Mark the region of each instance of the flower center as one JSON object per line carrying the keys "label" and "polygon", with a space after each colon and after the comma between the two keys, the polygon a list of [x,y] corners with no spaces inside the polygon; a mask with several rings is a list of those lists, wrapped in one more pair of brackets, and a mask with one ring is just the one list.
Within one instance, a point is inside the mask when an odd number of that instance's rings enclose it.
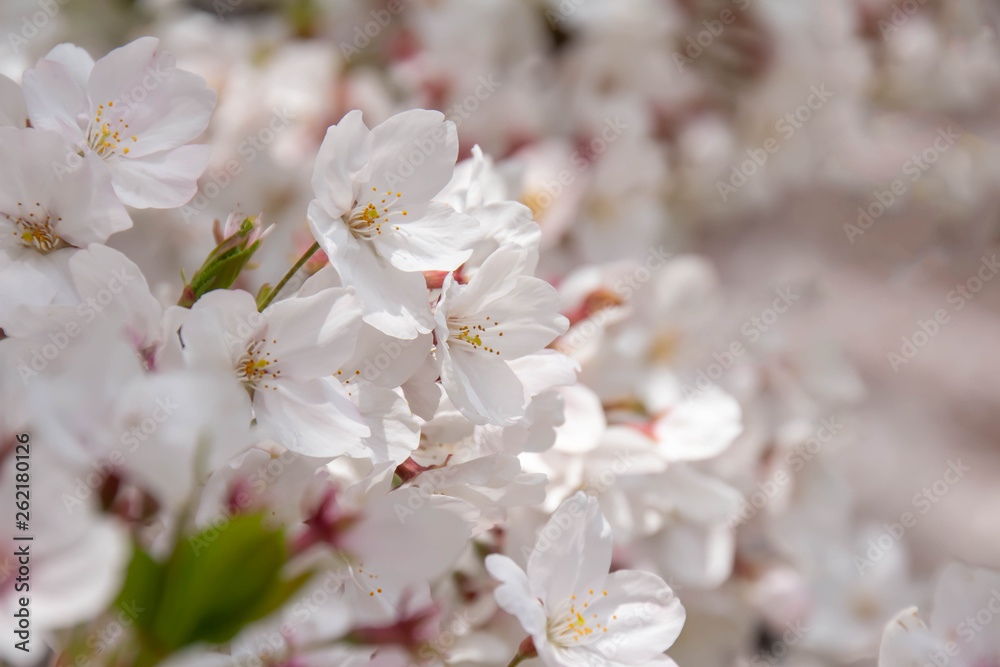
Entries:
{"label": "flower center", "polygon": [[[61,243],[61,239],[55,232],[52,225],[52,216],[38,201],[32,206],[25,207],[22,203],[18,202],[19,213],[15,215],[0,212],[1,216],[13,224],[12,234],[25,246],[33,247],[41,253],[46,253],[56,248]],[[62,217],[57,217],[56,222],[61,221]]]}
{"label": "flower center", "polygon": [[390,220],[394,217],[408,216],[408,211],[399,209],[397,203],[402,194],[388,191],[380,197],[377,192],[377,188],[372,187],[372,194],[367,201],[362,200],[356,201],[353,208],[345,220],[354,236],[361,239],[370,240],[379,236],[385,231],[396,230],[400,228]]}
{"label": "flower center", "polygon": [[87,128],[87,145],[104,159],[118,154],[127,155],[130,151],[130,147],[121,143],[136,142],[138,137],[128,132],[129,126],[120,115],[116,121],[112,102],[108,102],[106,107],[102,104],[98,108],[94,118]]}
{"label": "flower center", "polygon": [[[265,389],[278,390],[272,383],[280,377],[280,370],[272,370],[271,367],[279,361],[271,357],[271,353],[266,351],[267,338],[250,340],[244,353],[239,357],[234,366],[238,379],[251,388],[257,388],[261,386]],[[272,344],[277,342],[272,340]]]}
{"label": "flower center", "polygon": [[369,597],[374,597],[378,594],[382,594],[383,590],[378,583],[379,575],[370,571],[365,573],[364,567],[364,563],[359,563],[356,577],[356,581],[362,589],[368,591]]}
{"label": "flower center", "polygon": [[503,334],[499,327],[499,322],[486,315],[485,319],[454,316],[448,318],[449,338],[449,344],[453,346],[462,347],[490,354],[500,355],[499,344]]}
{"label": "flower center", "polygon": [[[548,620],[548,637],[554,644],[564,647],[578,646],[588,644],[607,631],[607,617],[602,624],[599,614],[593,613],[590,609],[596,599],[607,596],[607,591],[597,591],[590,589],[587,595],[580,596],[572,595],[566,611],[567,605],[562,605],[562,611]],[[618,618],[614,615],[612,619]]]}

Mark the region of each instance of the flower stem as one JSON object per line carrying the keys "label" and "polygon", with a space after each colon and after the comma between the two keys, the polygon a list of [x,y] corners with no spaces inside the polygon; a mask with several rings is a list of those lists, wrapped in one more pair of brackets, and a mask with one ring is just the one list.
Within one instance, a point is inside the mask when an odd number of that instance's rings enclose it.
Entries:
{"label": "flower stem", "polygon": [[538,655],[531,636],[527,636],[521,643],[517,653],[510,662],[507,667],[515,667],[525,659],[535,657]]}
{"label": "flower stem", "polygon": [[305,252],[282,278],[276,286],[269,291],[266,297],[258,306],[259,312],[262,312],[273,300],[281,290],[289,281],[302,267],[314,253],[318,251],[321,246],[316,242],[305,251]]}
{"label": "flower stem", "polygon": [[507,667],[515,667],[521,662],[528,657],[518,652],[510,662]]}

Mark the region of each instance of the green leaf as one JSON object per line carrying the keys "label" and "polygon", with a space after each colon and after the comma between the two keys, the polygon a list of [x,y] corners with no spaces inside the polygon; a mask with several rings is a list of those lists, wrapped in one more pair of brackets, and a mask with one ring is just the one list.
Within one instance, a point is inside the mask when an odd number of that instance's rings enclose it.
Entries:
{"label": "green leaf", "polygon": [[165,567],[136,545],[127,571],[124,585],[115,603],[118,608],[131,616],[139,628],[146,629],[152,627],[155,611],[158,605],[166,575]]}
{"label": "green leaf", "polygon": [[271,531],[263,528],[261,514],[234,518],[220,529],[211,528],[178,544],[167,566],[167,574],[153,632],[157,641],[174,649],[196,642],[222,643],[231,639],[241,628],[275,610],[305,582],[298,579],[288,582],[280,579],[280,571],[286,560],[284,535],[279,531]]}
{"label": "green leaf", "polygon": [[271,292],[272,288],[269,283],[265,283],[260,287],[256,297],[256,302],[259,311],[262,310],[261,305],[267,302],[267,300]]}

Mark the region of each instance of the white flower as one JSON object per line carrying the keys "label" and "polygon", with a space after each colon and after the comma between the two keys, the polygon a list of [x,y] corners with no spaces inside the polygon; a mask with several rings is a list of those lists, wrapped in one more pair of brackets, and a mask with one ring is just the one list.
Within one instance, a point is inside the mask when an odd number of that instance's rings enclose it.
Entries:
{"label": "white flower", "polygon": [[[74,467],[94,490],[114,472],[122,481],[142,488],[167,509],[178,509],[195,486],[204,482],[213,471],[250,443],[249,422],[240,418],[242,392],[210,368],[153,373],[146,372],[137,354],[109,323],[99,323],[81,334],[80,340],[53,361],[28,387],[29,410],[40,439],[57,452],[64,465]],[[81,503],[81,497],[61,496],[70,511]]]}
{"label": "white flower", "polygon": [[655,376],[647,393],[647,408],[657,416],[651,425],[651,433],[660,446],[659,450],[668,461],[695,461],[708,459],[723,453],[742,431],[742,411],[738,402],[731,396],[713,384],[685,395],[677,378],[670,373],[660,373]]}
{"label": "white flower", "polygon": [[[0,627],[6,639],[0,648],[0,663],[16,665],[41,664],[47,653],[46,640],[54,630],[67,628],[94,618],[110,604],[120,588],[130,551],[128,533],[111,516],[99,512],[93,498],[69,512],[64,501],[80,484],[80,478],[65,468],[41,438],[29,433],[28,447],[17,451],[12,447],[0,462],[0,482],[10,498],[0,509],[0,530]],[[17,472],[15,454],[30,453],[30,533],[16,531],[14,494]],[[24,638],[16,635],[19,619],[13,615],[22,608],[18,600],[24,596],[30,599],[29,654],[14,647]],[[19,582],[18,549],[28,549],[29,576]],[[32,541],[14,541],[25,534],[34,537]]]}
{"label": "white flower", "polygon": [[98,158],[87,156],[59,176],[51,165],[63,160],[69,147],[58,134],[41,130],[0,127],[0,155],[6,156],[0,163],[0,328],[9,323],[11,309],[17,306],[45,306],[71,294],[72,290],[67,278],[66,264],[76,251],[71,246],[84,247],[92,243],[102,243],[112,234],[129,228],[133,224],[124,207],[114,195],[107,174],[100,166]]}
{"label": "white flower", "polygon": [[983,568],[973,568],[953,562],[945,568],[938,581],[929,625],[917,616],[917,608],[913,607],[903,610],[886,625],[879,652],[878,667],[922,667],[927,664],[946,664],[955,667],[989,667],[1000,663],[1000,635],[992,625],[1000,621],[1000,572]]}
{"label": "white flower", "polygon": [[0,247],[9,259],[19,259],[29,251],[45,254],[67,245],[83,247],[91,243],[103,243],[111,234],[131,227],[132,222],[123,206],[114,197],[106,174],[99,166],[99,160],[89,156],[83,159],[60,174],[52,166],[64,159],[69,146],[58,134],[42,130],[0,127],[0,153],[6,157],[0,165]]}
{"label": "white flower", "polygon": [[84,50],[69,43],[57,46],[23,75],[23,88],[32,127],[60,131],[73,145],[73,151],[65,151],[57,161],[66,166],[73,164],[77,150],[100,157],[108,169],[116,193],[123,203],[138,208],[173,208],[183,205],[197,193],[197,181],[207,165],[212,149],[206,145],[186,145],[206,130],[217,96],[198,75],[176,68],[173,55],[158,50],[160,40],[145,36],[110,52],[95,63]]}
{"label": "white flower", "polygon": [[539,351],[568,328],[567,320],[558,313],[556,291],[546,281],[519,273],[525,259],[525,252],[512,248],[504,248],[491,255],[468,284],[459,284],[452,275],[446,279],[441,298],[435,312],[436,358],[440,368],[442,383],[454,405],[472,422],[508,425],[524,416],[526,402],[523,384],[508,362]]}
{"label": "white flower", "polygon": [[413,488],[402,488],[390,491],[394,466],[376,466],[369,476],[341,490],[329,482],[316,488],[303,529],[295,538],[296,548],[305,556],[321,557],[325,554],[334,556],[334,562],[327,562],[328,568],[338,571],[338,579],[345,583],[343,602],[348,605],[355,620],[363,624],[382,623],[393,620],[405,604],[407,598],[427,594],[427,584],[444,574],[457,558],[470,537],[467,521],[454,510],[463,510],[464,504],[453,499],[423,493]]}
{"label": "white flower", "polygon": [[352,402],[333,375],[350,356],[361,325],[361,307],[352,291],[345,289],[326,289],[308,297],[286,299],[272,304],[259,314],[252,295],[238,290],[214,290],[201,297],[182,320],[180,335],[187,363],[195,368],[208,367],[226,369],[247,388],[258,425],[270,431],[283,446],[309,456],[336,456],[347,451],[370,433]]}
{"label": "white flower", "polygon": [[92,244],[86,248],[67,253],[68,261],[63,272],[70,289],[59,295],[48,305],[18,304],[11,308],[9,317],[0,318],[0,323],[8,336],[27,339],[37,348],[53,342],[58,346],[66,346],[97,318],[120,323],[126,338],[137,352],[147,351],[159,341],[162,307],[150,292],[144,277],[135,264],[120,252],[102,244]]}
{"label": "white flower", "polygon": [[465,249],[478,235],[478,222],[443,203],[430,201],[451,179],[458,148],[456,126],[437,111],[413,110],[396,115],[370,130],[363,123],[360,111],[353,111],[328,130],[318,156],[312,181],[316,199],[309,205],[308,218],[313,233],[346,285],[354,286],[365,305],[365,321],[393,337],[410,339],[433,328],[423,271],[453,271],[469,258],[471,251]]}
{"label": "white flower", "polygon": [[634,570],[619,570],[610,574],[613,544],[610,526],[600,512],[597,500],[579,492],[562,504],[541,532],[524,571],[510,557],[494,554],[487,557],[486,566],[491,575],[503,582],[494,593],[500,607],[517,617],[523,627],[531,636],[540,658],[551,667],[576,667],[582,664],[645,665],[650,662],[666,665],[675,664],[662,654],[679,636],[685,620],[685,611],[666,583],[655,574]]}
{"label": "white flower", "polygon": [[511,189],[491,159],[477,145],[472,148],[472,157],[458,164],[451,182],[436,198],[475,218],[482,228],[482,239],[475,244],[474,253],[468,263],[477,266],[499,247],[513,245],[523,249],[528,253],[525,272],[533,272],[537,263],[541,231],[539,225],[532,218],[532,210],[523,204],[513,201]]}

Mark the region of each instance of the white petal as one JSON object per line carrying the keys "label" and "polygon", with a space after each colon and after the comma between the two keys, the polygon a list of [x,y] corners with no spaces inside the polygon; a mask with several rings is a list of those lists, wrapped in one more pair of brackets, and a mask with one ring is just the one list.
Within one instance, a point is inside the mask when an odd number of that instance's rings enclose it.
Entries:
{"label": "white petal", "polygon": [[[489,423],[507,426],[524,415],[526,402],[523,387],[516,375],[502,359],[493,359],[479,352],[461,349],[451,350],[439,345],[437,351],[440,367],[442,385],[453,403],[467,419],[478,424]],[[438,335],[440,341],[440,328]]]}
{"label": "white petal", "polygon": [[207,167],[211,154],[211,147],[207,145],[186,145],[178,148],[133,159],[125,158],[112,158],[108,163],[116,193],[123,203],[136,208],[175,208],[183,205],[192,199],[197,192],[197,180]]}
{"label": "white petal", "polygon": [[649,572],[634,570],[619,570],[609,575],[604,588],[608,595],[598,597],[588,610],[602,618],[607,617],[608,634],[618,635],[624,641],[616,641],[612,659],[621,664],[639,665],[655,659],[675,642],[684,625],[686,613],[679,600],[667,584],[658,576]]}
{"label": "white petal", "polygon": [[457,128],[453,122],[446,120],[442,112],[420,109],[413,109],[394,115],[371,130],[373,139],[372,149],[370,183],[378,192],[387,191],[398,192],[402,195],[397,202],[402,205],[422,204],[431,200],[451,180],[458,152]]}
{"label": "white petal", "polygon": [[539,539],[528,560],[527,571],[529,579],[535,588],[543,591],[542,599],[547,608],[560,605],[575,595],[582,595],[590,589],[602,589],[611,565],[613,542],[610,526],[601,513],[598,500],[578,491],[562,504],[539,534]]}
{"label": "white petal", "polygon": [[[35,67],[25,71],[22,84],[26,107],[33,128],[58,132],[76,148],[83,145],[86,137],[80,126],[80,116],[89,113],[85,89],[75,80],[72,71],[59,62],[41,59]],[[60,162],[67,163],[66,155]]]}
{"label": "white petal", "polygon": [[352,447],[358,447],[361,439],[370,435],[370,431],[354,405],[342,391],[338,382],[331,379],[318,379],[301,383],[291,382],[276,382],[272,388],[257,390],[254,397],[254,409],[259,424],[274,432],[282,445],[298,453],[315,457],[331,457],[340,455]]}
{"label": "white petal", "polygon": [[654,432],[663,454],[668,460],[681,461],[704,460],[718,455],[727,449],[742,430],[742,413],[739,403],[732,397],[715,386],[693,394],[670,408],[667,414],[656,422]]}
{"label": "white petal", "polygon": [[376,242],[382,254],[387,257],[394,266],[404,271],[451,271],[456,269],[472,255],[471,245],[481,236],[477,221],[445,204],[432,202],[415,216],[416,211],[409,211],[409,217],[395,219],[387,232],[378,237]]}
{"label": "white petal", "polygon": [[944,656],[944,643],[932,635],[925,624],[917,615],[917,607],[911,607],[900,612],[886,625],[879,650],[878,667],[923,667],[930,662],[930,655],[939,653]]}
{"label": "white petal", "polygon": [[429,333],[433,327],[425,280],[421,274],[400,271],[374,253],[370,245],[353,238],[343,223],[335,224],[315,200],[310,204],[308,216],[310,227],[346,286],[353,286],[362,301],[364,309],[364,321],[390,336],[403,339],[412,339],[421,334]]}
{"label": "white petal", "polygon": [[339,217],[351,209],[356,198],[355,183],[367,181],[368,176],[366,168],[371,152],[372,139],[370,130],[363,123],[361,111],[355,110],[345,115],[338,124],[328,128],[317,157],[312,179],[312,186],[317,199],[331,219],[330,224],[343,224]]}
{"label": "white petal", "polygon": [[485,566],[490,575],[503,583],[494,590],[494,595],[501,608],[518,618],[524,630],[533,636],[544,636],[547,622],[543,608],[532,590],[525,572],[506,556],[498,554],[489,554],[485,560]]}
{"label": "white petal", "polygon": [[330,288],[311,296],[286,299],[272,303],[263,313],[267,326],[266,336],[277,342],[269,350],[285,376],[308,379],[332,375],[348,360],[352,352],[361,327],[361,304],[351,289]]}

